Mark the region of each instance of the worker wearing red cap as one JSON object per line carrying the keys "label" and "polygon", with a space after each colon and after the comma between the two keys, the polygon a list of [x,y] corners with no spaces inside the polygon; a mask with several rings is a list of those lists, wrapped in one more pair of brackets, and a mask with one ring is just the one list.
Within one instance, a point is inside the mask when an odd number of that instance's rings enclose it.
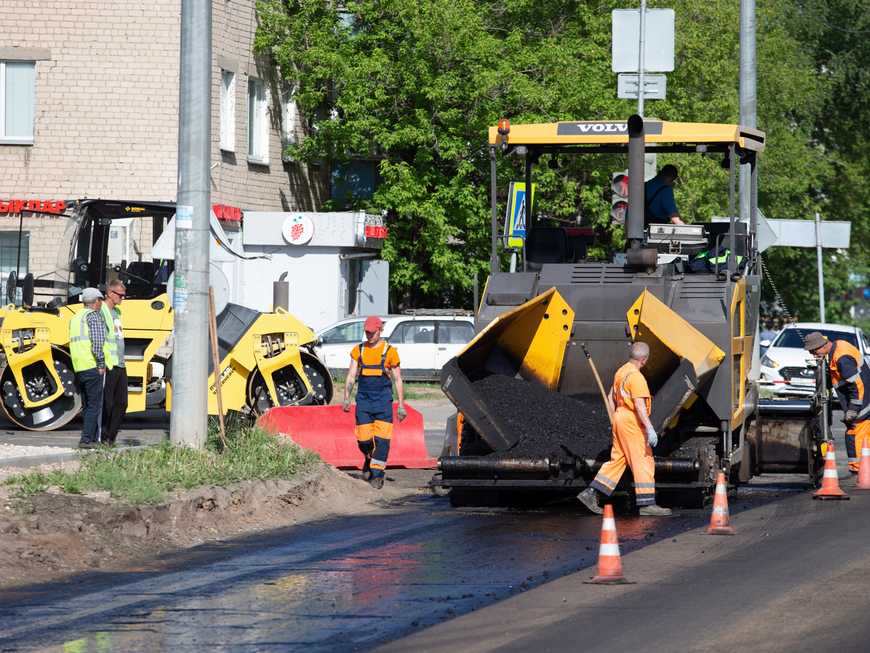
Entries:
{"label": "worker wearing red cap", "polygon": [[382,489],[391,440],[393,423],[392,396],[392,386],[394,380],[398,399],[396,414],[399,421],[405,420],[404,393],[398,351],[381,339],[384,324],[379,317],[372,316],[366,319],[364,326],[366,341],[353,349],[344,391],[343,410],[349,412],[351,403],[350,394],[354,384],[358,380],[355,433],[358,440],[358,445],[365,457],[363,476],[377,489]]}

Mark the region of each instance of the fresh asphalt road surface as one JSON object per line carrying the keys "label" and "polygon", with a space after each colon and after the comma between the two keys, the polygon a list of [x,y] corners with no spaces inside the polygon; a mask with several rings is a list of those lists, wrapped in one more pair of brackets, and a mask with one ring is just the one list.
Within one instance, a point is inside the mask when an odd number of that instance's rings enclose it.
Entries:
{"label": "fresh asphalt road surface", "polygon": [[734,516],[730,522],[737,536],[706,536],[700,528],[621,556],[624,575],[636,584],[610,586],[583,584],[590,574],[582,572],[562,578],[478,612],[471,613],[377,649],[380,653],[413,653],[555,652],[578,651],[641,651],[645,653],[732,651],[817,653],[821,651],[865,652],[870,640],[870,622],[867,618],[867,571],[870,566],[870,521],[863,512],[870,509],[870,491],[851,490],[849,501],[814,501],[810,493],[801,493]]}
{"label": "fresh asphalt road surface", "polygon": [[[419,493],[373,514],[329,519],[204,546],[151,561],[138,561],[129,571],[90,573],[60,582],[22,588],[0,595],[0,651],[260,651],[315,652],[369,650],[394,639],[405,652],[400,639],[458,616],[484,614],[510,599],[566,577],[578,584],[589,577],[597,559],[602,522],[572,499],[554,507],[528,510],[450,508],[448,498]],[[682,510],[668,518],[643,518],[620,511],[616,519],[627,568],[632,554],[652,545],[668,543],[710,522],[708,510]],[[799,492],[797,485],[746,487],[734,501],[734,513]],[[417,471],[390,470],[387,477]],[[450,650],[435,643],[433,650]]]}
{"label": "fresh asphalt road surface", "polygon": [[711,510],[682,511],[672,518],[654,519],[618,514],[616,520],[626,576],[637,585],[607,587],[582,584],[592,575],[600,537],[601,519],[587,514],[576,502],[540,510],[451,509],[445,498],[419,495],[372,516],[331,519],[198,548],[142,564],[124,573],[95,573],[6,593],[0,599],[0,650],[249,651],[369,651],[383,644],[386,651],[569,651],[578,649],[655,651],[728,649],[774,651],[864,650],[863,569],[867,562],[870,521],[859,516],[870,500],[855,490],[851,501],[814,502],[795,477],[761,477],[729,499],[736,537],[703,536]]}

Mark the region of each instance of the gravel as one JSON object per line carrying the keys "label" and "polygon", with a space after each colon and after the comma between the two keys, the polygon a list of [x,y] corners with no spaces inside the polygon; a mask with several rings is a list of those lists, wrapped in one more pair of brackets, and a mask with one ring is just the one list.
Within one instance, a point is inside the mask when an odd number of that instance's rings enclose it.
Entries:
{"label": "gravel", "polygon": [[499,415],[506,432],[519,438],[515,445],[505,452],[496,452],[489,455],[500,458],[600,458],[609,459],[612,437],[611,427],[603,399],[600,395],[570,397],[547,389],[535,383],[495,374],[474,382],[473,386],[478,395],[494,414]]}

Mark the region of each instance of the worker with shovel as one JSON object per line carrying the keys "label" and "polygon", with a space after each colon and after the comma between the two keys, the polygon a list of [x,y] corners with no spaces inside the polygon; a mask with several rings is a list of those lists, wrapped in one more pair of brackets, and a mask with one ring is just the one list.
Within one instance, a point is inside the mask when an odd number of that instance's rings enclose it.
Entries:
{"label": "worker with shovel", "polygon": [[343,411],[349,412],[351,404],[350,393],[358,377],[355,432],[359,447],[365,457],[363,475],[375,489],[382,489],[384,482],[384,471],[387,463],[393,427],[392,384],[394,379],[398,398],[397,419],[403,421],[407,414],[404,405],[404,393],[398,352],[381,338],[383,323],[379,317],[371,316],[365,321],[364,328],[366,342],[354,347],[344,389]]}
{"label": "worker with shovel", "polygon": [[635,342],[631,347],[629,361],[617,371],[607,401],[613,412],[613,442],[610,461],[604,464],[589,487],[578,495],[578,499],[591,511],[597,514],[603,513],[597,492],[611,496],[627,466],[632,470],[636,499],[641,516],[668,516],[673,511],[655,504],[654,461],[651,448],[657,444],[658,439],[649,417],[651,395],[645,377],[639,372],[649,360],[650,348],[645,342]]}

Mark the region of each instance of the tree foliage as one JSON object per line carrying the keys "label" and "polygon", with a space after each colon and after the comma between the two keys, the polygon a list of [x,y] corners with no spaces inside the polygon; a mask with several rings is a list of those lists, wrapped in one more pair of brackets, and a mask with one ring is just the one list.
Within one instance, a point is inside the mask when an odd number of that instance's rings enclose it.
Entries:
{"label": "tree foliage", "polygon": [[[514,124],[568,120],[624,119],[636,111],[636,101],[616,98],[616,75],[611,72],[611,12],[619,3],[581,0],[358,0],[335,6],[319,0],[263,0],[257,5],[261,22],[255,48],[268,54],[293,86],[300,111],[313,126],[292,154],[299,159],[344,162],[373,155],[379,158],[380,183],[371,201],[350,198],[348,206],[386,212],[389,236],[382,256],[391,263],[391,287],[394,309],[415,306],[470,306],[472,274],[488,272],[491,249],[490,172],[487,129],[505,117]],[[759,203],[767,218],[811,218],[836,171],[836,163],[817,135],[829,85],[810,49],[801,44],[786,5],[777,0],[757,9],[759,128],[767,132],[768,146],[759,163]],[[647,114],[664,120],[733,123],[738,122],[739,0],[679,0],[666,3],[676,10],[676,70],[668,75],[668,99],[647,103]],[[622,156],[562,156],[551,162],[545,156],[535,168],[535,219],[541,223],[593,225],[599,234],[599,255],[624,242],[623,229],[609,224],[609,185],[611,172],[627,167]],[[728,213],[728,175],[714,158],[660,155],[658,164],[676,163],[681,173],[676,195],[682,213],[697,222]],[[499,160],[499,215],[503,214],[508,182],[522,180],[521,161]],[[790,296],[784,300],[803,309],[807,301]]]}

